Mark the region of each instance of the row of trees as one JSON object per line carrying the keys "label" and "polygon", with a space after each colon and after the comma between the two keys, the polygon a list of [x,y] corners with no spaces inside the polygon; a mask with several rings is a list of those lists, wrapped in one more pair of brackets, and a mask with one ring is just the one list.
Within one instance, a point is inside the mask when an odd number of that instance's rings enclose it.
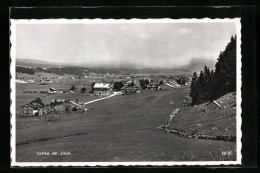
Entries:
{"label": "row of trees", "polygon": [[199,77],[195,71],[192,78],[190,97],[192,97],[192,103],[190,104],[194,105],[202,103],[208,101],[212,101],[229,92],[237,90],[236,89],[236,37],[231,36],[231,41],[230,41],[223,52],[220,53],[219,57],[215,66],[215,71],[211,70],[206,66],[203,68],[205,69],[200,72]]}
{"label": "row of trees", "polygon": [[115,82],[113,88],[115,89],[113,90],[120,91],[123,86],[124,88],[124,86],[123,82],[119,81],[121,82]]}
{"label": "row of trees", "polygon": [[[70,89],[70,91],[76,91],[77,89],[73,84]],[[84,87],[82,87],[80,91],[83,93],[87,92],[86,91],[86,88]]]}
{"label": "row of trees", "polygon": [[[155,82],[153,80],[149,81],[148,79],[141,79],[139,80],[140,84],[140,85],[142,89],[146,89],[149,84]],[[158,85],[160,86],[163,85],[163,81],[161,80]]]}
{"label": "row of trees", "polygon": [[20,66],[16,66],[16,72],[19,73],[33,74],[35,74],[35,69],[31,68],[28,68]]}

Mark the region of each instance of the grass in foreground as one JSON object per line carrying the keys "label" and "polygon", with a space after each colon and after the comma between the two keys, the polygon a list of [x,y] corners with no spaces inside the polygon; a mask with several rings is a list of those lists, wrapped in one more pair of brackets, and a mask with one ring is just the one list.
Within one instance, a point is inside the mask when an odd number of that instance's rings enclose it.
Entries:
{"label": "grass in foreground", "polygon": [[[33,144],[23,145],[17,146],[16,150],[17,156],[17,161],[37,161],[42,162],[51,161],[59,162],[70,161],[84,162],[117,161],[170,161],[211,160],[225,160],[234,159],[236,156],[222,156],[222,150],[227,151],[231,150],[235,152],[235,142],[216,141],[195,139],[188,139],[154,130],[154,128],[161,124],[169,119],[169,115],[174,109],[179,108],[184,109],[182,105],[183,98],[187,95],[189,88],[182,88],[178,89],[171,89],[157,92],[150,90],[145,90],[139,94],[126,96],[118,96],[88,105],[95,109],[94,111],[84,114],[59,114],[60,120],[49,123],[43,119],[42,120],[35,118],[17,119],[16,143],[42,138],[54,139]],[[64,156],[37,156],[35,152],[44,152],[42,151],[53,152],[70,152],[72,155]],[[55,138],[61,136],[68,136],[70,137],[55,139]],[[171,100],[175,104],[170,104]],[[82,134],[76,136],[73,134]]]}

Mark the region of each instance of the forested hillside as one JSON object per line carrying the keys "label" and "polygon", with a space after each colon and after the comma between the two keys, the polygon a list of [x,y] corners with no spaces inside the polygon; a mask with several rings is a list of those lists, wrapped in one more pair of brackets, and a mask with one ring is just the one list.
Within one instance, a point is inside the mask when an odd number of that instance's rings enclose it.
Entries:
{"label": "forested hillside", "polygon": [[231,41],[230,41],[223,52],[220,52],[220,53],[219,57],[215,66],[215,70],[210,70],[206,65],[199,75],[195,72],[194,72],[191,85],[191,90],[190,95],[192,98],[192,105],[196,105],[207,101],[211,101],[229,92],[235,91],[236,89],[236,37],[231,36]]}

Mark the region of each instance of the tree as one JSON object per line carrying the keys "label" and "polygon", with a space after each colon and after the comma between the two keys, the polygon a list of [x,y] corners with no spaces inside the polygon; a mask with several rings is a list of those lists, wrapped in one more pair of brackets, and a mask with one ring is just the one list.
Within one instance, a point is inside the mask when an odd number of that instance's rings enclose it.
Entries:
{"label": "tree", "polygon": [[69,105],[65,105],[65,110],[66,112],[70,112],[70,106]]}
{"label": "tree", "polygon": [[91,88],[92,92],[95,84],[95,82],[91,83],[90,87],[91,85]]}
{"label": "tree", "polygon": [[143,79],[141,79],[139,80],[141,88],[144,89],[147,87],[145,83],[145,80]]}
{"label": "tree", "polygon": [[179,85],[181,81],[181,79],[179,78],[175,78],[175,80]]}
{"label": "tree", "polygon": [[215,76],[216,80],[216,87],[215,89],[216,97],[218,97],[225,93],[232,91],[235,91],[236,87],[236,37],[233,37],[232,35],[230,43],[227,45],[225,50],[223,51],[225,52],[221,52],[219,56],[218,61],[216,64]]}
{"label": "tree", "polygon": [[146,80],[144,81],[147,86],[149,83],[150,83],[148,79],[144,79]]}
{"label": "tree", "polygon": [[120,91],[121,88],[125,86],[124,85],[121,81],[119,82],[115,82],[113,87],[116,91]]}
{"label": "tree", "polygon": [[180,79],[180,85],[185,85],[186,83],[186,82],[185,78],[181,78],[183,79]]}
{"label": "tree", "polygon": [[37,98],[30,103],[34,103],[33,102],[40,104],[42,107],[46,107],[45,106],[41,99],[39,97]]}
{"label": "tree", "polygon": [[84,93],[86,92],[86,88],[84,86],[82,89],[81,87],[81,92]]}
{"label": "tree", "polygon": [[231,41],[230,41],[223,52],[220,52],[220,54],[217,62],[215,66],[215,71],[213,70],[209,71],[211,70],[206,66],[205,66],[203,71],[201,71],[199,76],[198,78],[196,73],[195,72],[192,78],[191,89],[190,95],[192,98],[192,104],[198,104],[208,100],[212,101],[217,98],[229,92],[237,90],[236,89],[236,37],[231,36]]}
{"label": "tree", "polygon": [[198,77],[196,72],[194,72],[192,79],[191,86],[190,97],[192,97],[192,101],[191,105],[195,105],[198,104],[198,103],[200,100],[201,99],[199,83],[197,82],[199,82]]}
{"label": "tree", "polygon": [[134,87],[135,85],[133,81],[129,84],[130,87]]}
{"label": "tree", "polygon": [[159,86],[164,84],[162,80],[159,82]]}
{"label": "tree", "polygon": [[78,110],[77,107],[73,107],[72,110],[74,112]]}
{"label": "tree", "polygon": [[194,71],[193,75],[190,90],[191,88],[189,96],[192,97],[194,97],[196,83],[198,78],[196,71],[195,73]]}
{"label": "tree", "polygon": [[76,89],[74,85],[72,85],[70,89],[71,91],[75,91],[75,89]]}

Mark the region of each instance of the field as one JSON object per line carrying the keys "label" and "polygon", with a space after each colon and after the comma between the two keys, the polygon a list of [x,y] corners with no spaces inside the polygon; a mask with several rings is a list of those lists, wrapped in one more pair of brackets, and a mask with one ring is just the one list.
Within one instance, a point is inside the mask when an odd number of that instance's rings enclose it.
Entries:
{"label": "field", "polygon": [[[189,94],[189,86],[176,89],[165,89],[161,91],[143,90],[139,94],[114,96],[108,99],[92,103],[87,105],[95,110],[84,114],[77,113],[73,114],[57,114],[58,118],[57,121],[49,121],[35,117],[27,118],[17,118],[16,125],[16,161],[21,162],[63,162],[67,161],[72,162],[113,161],[121,162],[124,161],[201,161],[236,160],[236,142],[230,142],[185,138],[155,130],[156,127],[168,121],[170,113],[176,108],[180,108],[181,112],[175,118],[172,125],[180,129],[192,132],[227,135],[234,135],[235,131],[235,121],[228,123],[221,123],[235,116],[233,109],[226,109],[219,113],[221,117],[212,110],[201,111],[202,107],[191,107],[182,105],[184,97]],[[19,111],[19,105],[28,100],[38,97],[50,99],[56,96],[46,96],[36,93],[30,94],[21,92],[26,86],[31,85],[35,88],[39,89],[43,86],[32,84],[19,84],[17,87],[17,108]],[[72,95],[82,101],[87,100],[96,99],[97,97],[86,94]],[[51,152],[66,152],[62,155],[52,156]],[[50,155],[37,155],[37,152],[49,152]],[[202,128],[191,129],[196,124],[202,124]],[[222,152],[231,151],[232,155],[223,155]],[[69,88],[65,85],[51,84],[57,86]],[[203,112],[193,116],[194,111]],[[218,127],[213,131],[212,126]],[[61,95],[57,97],[65,97],[65,95]],[[30,143],[34,141],[38,142]]]}

